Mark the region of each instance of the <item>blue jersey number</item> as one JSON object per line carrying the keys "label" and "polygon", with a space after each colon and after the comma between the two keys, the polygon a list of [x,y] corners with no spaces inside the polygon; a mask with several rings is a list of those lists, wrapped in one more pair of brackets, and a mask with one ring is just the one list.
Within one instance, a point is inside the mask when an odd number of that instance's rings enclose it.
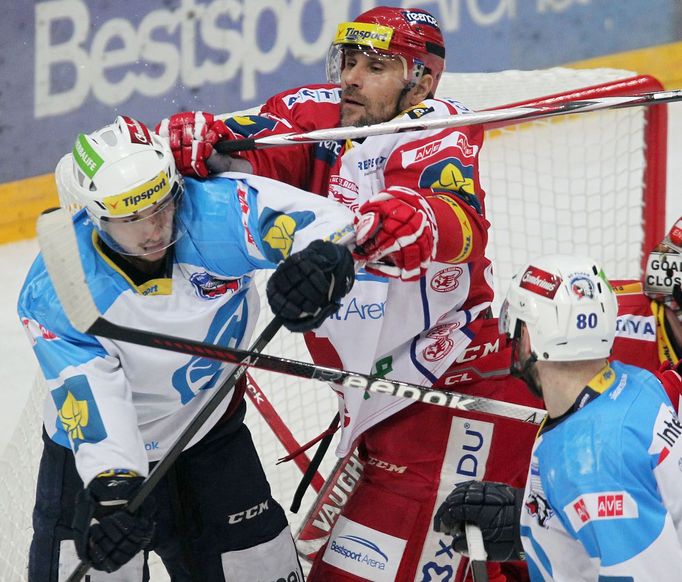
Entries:
{"label": "blue jersey number", "polygon": [[592,329],[596,327],[598,322],[598,318],[596,313],[591,313],[587,314],[579,314],[577,317],[577,329],[584,329],[588,327]]}

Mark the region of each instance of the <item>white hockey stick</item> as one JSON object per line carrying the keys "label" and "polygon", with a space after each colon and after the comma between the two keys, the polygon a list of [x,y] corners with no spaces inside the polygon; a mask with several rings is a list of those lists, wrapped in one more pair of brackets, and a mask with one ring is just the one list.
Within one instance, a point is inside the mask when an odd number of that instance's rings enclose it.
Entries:
{"label": "white hockey stick", "polygon": [[682,101],[682,90],[651,92],[628,96],[614,96],[534,106],[523,106],[460,114],[442,118],[410,119],[402,119],[359,127],[342,127],[318,130],[302,133],[289,133],[262,137],[218,142],[215,147],[218,152],[224,154],[240,151],[260,149],[270,147],[350,139],[355,139],[401,132],[461,127],[479,125],[489,128],[510,122],[524,122],[542,118],[610,109],[618,109],[639,106],[648,106],[671,102]]}
{"label": "white hockey stick", "polygon": [[481,530],[478,526],[470,523],[465,523],[465,532],[468,549],[469,562],[471,566],[473,582],[488,582],[488,577],[486,564],[487,556]]}
{"label": "white hockey stick", "polygon": [[488,398],[439,390],[390,379],[379,378],[371,375],[312,364],[235,348],[229,348],[218,345],[121,326],[106,320],[99,311],[90,292],[80,259],[77,241],[70,214],[61,208],[39,217],[37,228],[39,242],[46,267],[62,306],[72,325],[80,332],[150,347],[154,347],[201,357],[283,373],[303,378],[315,379],[378,394],[386,394],[448,408],[486,413],[540,425],[546,413],[544,410]]}

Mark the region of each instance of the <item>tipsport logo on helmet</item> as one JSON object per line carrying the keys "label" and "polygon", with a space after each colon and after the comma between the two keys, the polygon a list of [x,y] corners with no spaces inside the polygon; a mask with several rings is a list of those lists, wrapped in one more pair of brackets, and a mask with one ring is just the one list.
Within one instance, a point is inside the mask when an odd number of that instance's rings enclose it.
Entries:
{"label": "tipsport logo on helmet", "polygon": [[170,184],[167,175],[162,171],[153,179],[129,191],[113,196],[106,197],[103,201],[106,208],[113,216],[118,216],[127,215],[145,208],[163,199],[170,191]]}
{"label": "tipsport logo on helmet", "polygon": [[389,27],[373,24],[353,22],[339,24],[334,44],[351,44],[367,46],[377,49],[388,49],[394,31]]}

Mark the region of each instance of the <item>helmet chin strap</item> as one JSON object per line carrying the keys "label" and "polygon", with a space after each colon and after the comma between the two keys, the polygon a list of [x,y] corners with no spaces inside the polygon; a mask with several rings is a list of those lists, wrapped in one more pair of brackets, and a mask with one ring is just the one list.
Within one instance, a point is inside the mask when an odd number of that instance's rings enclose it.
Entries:
{"label": "helmet chin strap", "polygon": [[532,351],[528,358],[521,364],[519,357],[520,338],[513,341],[512,354],[512,362],[510,370],[511,375],[522,380],[527,386],[532,394],[539,398],[543,399],[542,388],[537,380],[537,374],[533,374],[532,372],[537,361],[537,355]]}
{"label": "helmet chin strap", "polygon": [[677,310],[675,310],[677,317],[682,325],[682,286],[677,285],[673,287],[672,294],[674,300],[677,305]]}

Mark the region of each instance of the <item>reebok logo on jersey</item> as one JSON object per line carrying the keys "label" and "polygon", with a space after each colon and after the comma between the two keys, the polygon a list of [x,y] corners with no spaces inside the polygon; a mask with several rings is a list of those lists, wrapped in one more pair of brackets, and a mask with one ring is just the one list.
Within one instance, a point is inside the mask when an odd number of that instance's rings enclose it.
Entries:
{"label": "reebok logo on jersey", "polygon": [[638,518],[638,506],[633,497],[627,491],[604,491],[584,494],[574,499],[564,507],[564,511],[572,526],[577,532],[588,523],[600,520],[634,518]]}

